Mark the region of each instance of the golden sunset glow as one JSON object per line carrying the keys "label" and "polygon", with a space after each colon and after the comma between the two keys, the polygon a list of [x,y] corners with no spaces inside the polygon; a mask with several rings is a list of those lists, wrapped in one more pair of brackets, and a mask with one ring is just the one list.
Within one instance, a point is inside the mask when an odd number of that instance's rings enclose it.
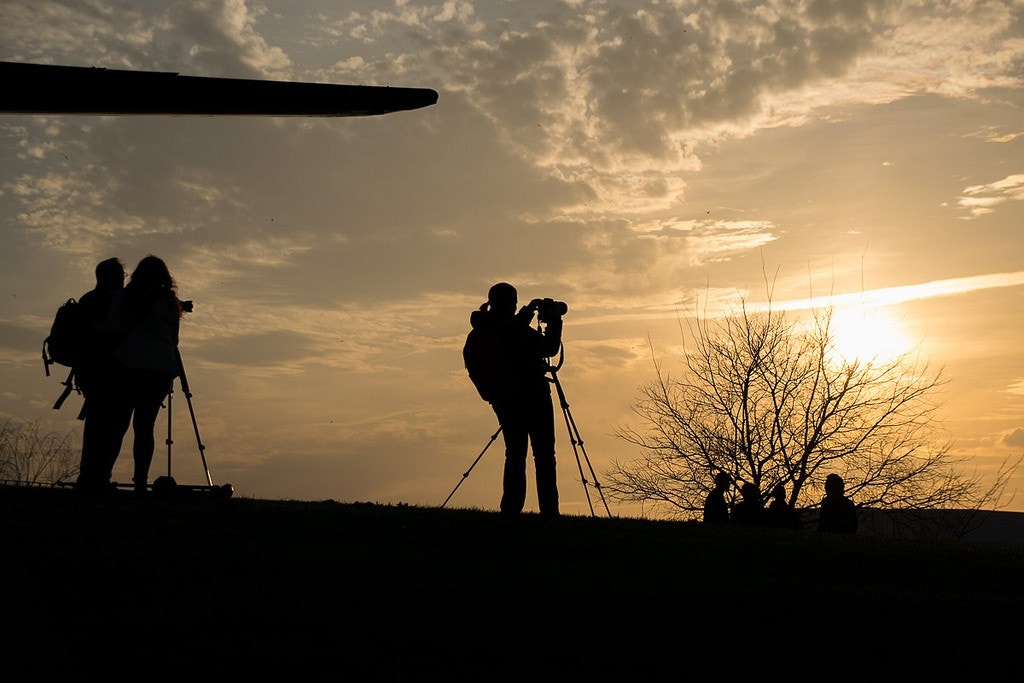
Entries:
{"label": "golden sunset glow", "polygon": [[835,340],[835,350],[843,359],[883,363],[889,362],[911,352],[917,347],[917,343],[909,337],[897,319],[888,311],[884,309],[861,307],[852,307],[836,311],[832,317],[831,326]]}
{"label": "golden sunset glow", "polygon": [[[428,88],[439,92],[438,104],[415,111],[346,119],[0,115],[0,268],[0,418],[38,421],[44,429],[81,434],[78,396],[53,411],[62,378],[44,377],[38,353],[58,305],[93,288],[95,264],[116,255],[131,269],[148,253],[162,257],[195,311],[182,319],[180,344],[213,477],[248,496],[439,505],[496,428],[494,414],[470,384],[461,355],[471,316],[496,281],[512,282],[522,303],[543,296],[565,301],[565,365],[559,374],[597,473],[638,453],[615,435],[617,425],[636,425],[631,406],[654,371],[651,353],[670,372],[681,368],[680,334],[699,312],[770,306],[798,318],[832,307],[838,354],[867,361],[920,353],[952,380],[942,410],[957,451],[985,478],[1004,458],[1024,452],[1024,79],[1020,3],[1007,0],[854,2],[597,0],[496,2],[219,0],[148,3],[6,0],[0,4],[0,60],[169,72],[189,75]],[[503,459],[497,446],[483,458],[452,504],[497,508]],[[587,505],[563,424],[556,424],[559,487],[565,514],[584,512]],[[185,410],[175,405],[175,477],[185,482],[203,479]],[[114,476],[131,480],[127,442]],[[1008,487],[1024,488],[1024,471]]]}

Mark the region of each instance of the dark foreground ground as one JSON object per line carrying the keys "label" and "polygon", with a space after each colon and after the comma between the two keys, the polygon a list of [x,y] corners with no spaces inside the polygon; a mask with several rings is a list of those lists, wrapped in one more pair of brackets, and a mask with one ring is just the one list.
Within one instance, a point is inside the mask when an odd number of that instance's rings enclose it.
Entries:
{"label": "dark foreground ground", "polygon": [[1024,630],[1024,548],[960,543],[820,535],[813,532],[711,528],[698,524],[617,519],[504,517],[489,512],[372,505],[200,498],[138,500],[126,494],[104,501],[85,501],[65,490],[0,487],[1,653],[15,680],[82,672],[86,680],[251,679],[286,676],[288,680],[669,680],[758,678],[871,680],[924,679],[934,672],[969,672],[970,680],[994,680],[998,671],[1019,675],[1020,638]]}

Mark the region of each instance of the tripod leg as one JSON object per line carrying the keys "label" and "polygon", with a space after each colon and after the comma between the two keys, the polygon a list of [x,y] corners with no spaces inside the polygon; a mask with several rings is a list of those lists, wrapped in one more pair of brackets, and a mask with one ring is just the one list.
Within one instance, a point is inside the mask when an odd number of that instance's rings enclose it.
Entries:
{"label": "tripod leg", "polygon": [[173,441],[172,436],[172,408],[173,380],[167,395],[167,437],[165,442],[167,446],[167,476],[172,477],[172,461],[171,454]]}
{"label": "tripod leg", "polygon": [[592,517],[596,516],[588,487],[588,482],[584,474],[577,446],[578,442],[577,437],[569,411],[569,407],[564,392],[558,379],[556,371],[553,368],[551,371],[553,384],[555,385],[570,441],[576,460],[581,480]]}
{"label": "tripod leg", "polygon": [[586,451],[582,437],[569,410],[567,404],[566,409],[567,420],[571,423],[585,461],[592,478],[593,484],[599,495],[609,517],[612,516],[601,485],[593,468],[592,464]]}
{"label": "tripod leg", "polygon": [[200,435],[192,400],[192,394],[190,390],[179,350],[176,347],[175,351],[179,369],[181,386],[187,402],[196,439],[208,485],[213,486],[212,480],[205,456],[205,446],[202,442]]}
{"label": "tripod leg", "polygon": [[579,455],[581,451],[593,480],[593,484],[597,491],[606,510],[608,517],[612,516],[602,489],[585,448],[584,442],[573,417],[560,382],[557,376],[557,371],[552,368],[551,373],[553,382],[556,388],[562,408],[571,443],[576,457],[578,467],[592,516],[596,516],[589,493],[587,480],[584,474]]}
{"label": "tripod leg", "polygon": [[499,426],[498,430],[491,435],[488,442],[466,472],[462,474],[462,478],[457,484],[445,500],[440,507],[444,508],[460,486],[468,477],[477,464],[501,432],[501,427]]}

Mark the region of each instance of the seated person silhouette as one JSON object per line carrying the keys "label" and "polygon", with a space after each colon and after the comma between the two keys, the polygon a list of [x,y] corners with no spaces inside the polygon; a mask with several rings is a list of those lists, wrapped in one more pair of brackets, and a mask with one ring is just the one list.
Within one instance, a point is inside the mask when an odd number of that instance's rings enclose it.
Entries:
{"label": "seated person silhouette", "polygon": [[799,517],[795,510],[787,503],[785,488],[783,484],[777,484],[773,489],[772,496],[772,500],[768,508],[767,515],[768,524],[773,527],[786,528],[798,528],[800,525]]}
{"label": "seated person silhouette", "polygon": [[720,523],[729,521],[729,509],[725,499],[725,494],[731,485],[731,478],[726,472],[719,472],[714,479],[714,488],[708,495],[705,500],[703,516],[703,521],[709,523]]}
{"label": "seated person silhouette", "polygon": [[733,522],[746,525],[755,526],[764,524],[764,515],[763,500],[757,485],[749,482],[743,484],[740,489],[742,500],[733,506],[731,517]]}
{"label": "seated person silhouette", "polygon": [[852,534],[856,534],[858,523],[855,503],[845,495],[845,482],[839,474],[830,474],[826,477],[825,486],[826,495],[821,502],[818,531]]}

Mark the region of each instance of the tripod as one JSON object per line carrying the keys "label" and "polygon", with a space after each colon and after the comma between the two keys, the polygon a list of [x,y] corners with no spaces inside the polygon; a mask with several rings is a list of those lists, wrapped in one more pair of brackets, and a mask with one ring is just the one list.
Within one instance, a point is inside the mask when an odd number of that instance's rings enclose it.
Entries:
{"label": "tripod", "polygon": [[592,517],[597,517],[589,490],[590,483],[587,479],[582,466],[580,455],[582,455],[593,481],[593,485],[599,496],[608,516],[612,516],[602,489],[585,448],[584,442],[573,417],[563,389],[557,374],[564,361],[564,346],[561,346],[558,364],[554,366],[548,366],[551,377],[549,381],[553,383],[556,389],[569,437],[574,453],[582,483]]}
{"label": "tripod", "polygon": [[173,381],[168,392],[166,404],[167,410],[167,437],[165,442],[167,446],[167,475],[156,480],[153,485],[155,490],[166,488],[178,489],[183,488],[193,491],[208,491],[229,498],[233,492],[232,485],[214,486],[205,455],[206,448],[201,439],[192,399],[192,395],[181,357],[180,350],[175,349],[178,366],[181,389],[186,399],[197,444],[207,482],[206,486],[192,486],[182,487],[175,482],[172,476],[172,400],[174,392]]}
{"label": "tripod", "polygon": [[[601,487],[585,449],[583,440],[576,425],[557,374],[564,361],[564,345],[559,351],[559,360],[556,366],[548,365],[548,371],[551,375],[548,381],[554,384],[559,400],[574,453],[582,483],[592,517],[597,517],[589,490],[591,483],[586,478],[580,457],[581,453],[593,480],[593,484],[599,495],[608,516],[612,516]],[[502,430],[500,426],[491,436],[488,442],[467,470],[440,507],[444,508],[455,493],[468,477]]]}

